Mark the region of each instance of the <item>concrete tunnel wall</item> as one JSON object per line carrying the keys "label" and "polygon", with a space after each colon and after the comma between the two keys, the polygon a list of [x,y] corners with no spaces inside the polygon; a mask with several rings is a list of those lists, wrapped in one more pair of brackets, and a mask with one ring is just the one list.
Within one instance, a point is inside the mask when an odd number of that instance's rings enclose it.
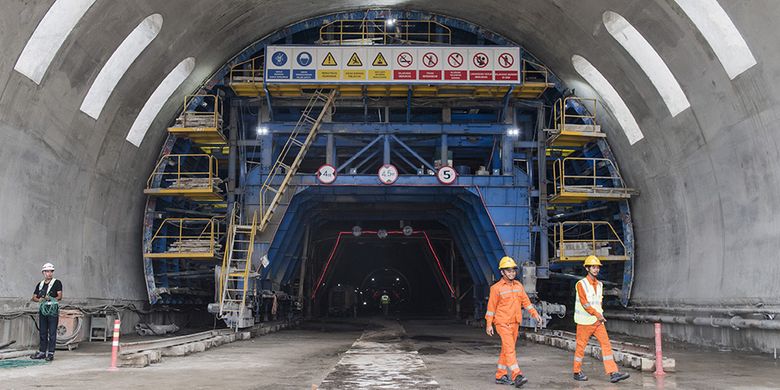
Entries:
{"label": "concrete tunnel wall", "polygon": [[[168,1],[98,2],[90,8],[64,43],[39,86],[13,69],[23,47],[53,1],[6,1],[0,20],[0,202],[3,220],[0,230],[0,300],[18,302],[30,296],[42,263],[49,259],[57,265],[68,299],[118,299],[146,301],[141,262],[142,189],[159,152],[166,126],[178,112],[183,95],[194,91],[212,72],[247,45],[270,32],[305,18],[337,11],[378,6],[419,10],[462,18],[512,39],[535,55],[581,96],[594,94],[572,67],[571,56],[576,53],[588,59],[613,85],[636,117],[645,138],[631,146],[613,119],[601,117],[626,181],[642,193],[631,202],[636,236],[636,280],[631,301],[642,304],[669,303],[722,304],[756,303],[780,304],[778,249],[780,169],[775,125],[780,92],[771,87],[780,81],[780,57],[775,42],[774,22],[780,15],[780,3],[768,1],[748,2],[719,1],[756,56],[757,64],[731,81],[701,34],[673,1],[612,0],[580,2],[538,0],[516,1],[377,1],[365,4],[357,1],[302,2],[298,1]],[[603,27],[602,14],[609,9],[627,18],[660,54],[682,86],[692,107],[673,118],[647,76]],[[107,58],[140,21],[156,12],[163,16],[162,31],[123,76],[97,121],[78,110],[82,100]],[[163,108],[139,149],[125,140],[127,131],[149,95],[178,62],[189,56],[196,58],[196,68]]]}

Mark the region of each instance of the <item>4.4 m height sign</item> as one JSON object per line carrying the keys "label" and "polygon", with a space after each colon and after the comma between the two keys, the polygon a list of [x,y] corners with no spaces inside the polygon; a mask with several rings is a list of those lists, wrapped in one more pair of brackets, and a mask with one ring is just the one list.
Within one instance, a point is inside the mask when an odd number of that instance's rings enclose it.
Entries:
{"label": "4.4 m height sign", "polygon": [[265,83],[328,83],[427,84],[520,84],[520,48],[508,46],[268,46],[266,50]]}

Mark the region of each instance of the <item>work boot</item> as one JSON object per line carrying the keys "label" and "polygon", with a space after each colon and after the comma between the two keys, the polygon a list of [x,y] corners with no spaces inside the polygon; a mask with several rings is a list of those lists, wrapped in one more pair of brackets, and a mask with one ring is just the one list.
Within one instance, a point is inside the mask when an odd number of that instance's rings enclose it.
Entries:
{"label": "work boot", "polygon": [[520,374],[515,378],[514,382],[514,386],[518,388],[522,386],[529,381],[527,380],[529,379],[525,378],[522,374]]}
{"label": "work boot", "polygon": [[611,374],[610,375],[610,382],[615,383],[628,378],[631,376],[627,373],[623,373],[618,371]]}
{"label": "work boot", "polygon": [[588,377],[581,372],[578,372],[573,374],[573,379],[577,381],[587,381],[588,379]]}
{"label": "work boot", "polygon": [[44,359],[46,355],[45,353],[39,351],[29,357],[32,359]]}
{"label": "work boot", "polygon": [[497,378],[495,379],[495,383],[498,384],[509,385],[513,384],[513,381],[506,375],[501,376],[503,377]]}
{"label": "work boot", "polygon": [[54,360],[54,354],[48,354],[47,356],[46,354],[45,360],[49,362],[50,362]]}

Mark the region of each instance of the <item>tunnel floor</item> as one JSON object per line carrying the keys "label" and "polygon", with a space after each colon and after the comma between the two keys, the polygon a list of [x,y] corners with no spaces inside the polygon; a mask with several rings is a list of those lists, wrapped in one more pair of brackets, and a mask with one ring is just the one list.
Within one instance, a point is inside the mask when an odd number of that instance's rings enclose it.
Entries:
{"label": "tunnel floor", "polygon": [[[100,388],[147,388],[190,389],[213,388],[248,389],[377,388],[462,389],[507,389],[511,387],[492,384],[499,347],[499,338],[486,336],[481,329],[443,318],[388,320],[376,318],[371,319],[315,321],[304,323],[298,328],[221,346],[202,353],[176,358],[164,358],[162,362],[145,368],[126,368],[113,372],[106,371],[110,361],[110,343],[85,343],[73,352],[61,351],[53,363],[40,366],[0,369],[2,388],[22,389],[46,386],[67,389]],[[779,362],[766,355],[716,352],[686,345],[666,344],[664,349],[677,360],[677,372],[668,374],[661,382],[651,374],[627,369],[632,378],[618,384],[610,384],[602,373],[601,362],[586,357],[584,369],[591,379],[583,384],[571,379],[571,353],[550,347],[518,341],[518,357],[520,366],[530,381],[522,388],[537,389],[608,389],[631,388],[680,389],[725,389],[730,388],[777,389]],[[396,364],[379,369],[366,370],[373,364],[396,359]],[[366,348],[382,349],[374,359]],[[350,379],[364,385],[350,387]]]}

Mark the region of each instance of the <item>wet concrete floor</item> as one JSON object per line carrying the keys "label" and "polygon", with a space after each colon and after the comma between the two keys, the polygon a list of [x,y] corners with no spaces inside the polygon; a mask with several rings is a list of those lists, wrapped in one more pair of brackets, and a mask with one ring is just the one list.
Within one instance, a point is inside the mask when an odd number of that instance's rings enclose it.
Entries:
{"label": "wet concrete floor", "polygon": [[[305,323],[299,328],[225,345],[191,356],[166,358],[160,363],[141,369],[126,368],[113,372],[106,371],[110,361],[110,343],[86,343],[72,352],[60,351],[53,363],[40,366],[0,369],[0,389],[22,389],[48,387],[63,389],[91,389],[95,388],[130,389],[146,388],[173,389],[311,389],[315,386],[324,389],[350,388],[443,389],[509,389],[513,387],[493,384],[493,379],[499,348],[499,337],[489,337],[480,329],[445,319],[424,319],[393,321],[359,319],[355,321],[337,320]],[[780,362],[767,355],[710,351],[689,346],[665,345],[667,353],[676,359],[678,371],[658,380],[652,374],[626,369],[632,377],[617,384],[608,383],[601,362],[587,356],[582,370],[591,378],[586,383],[571,380],[572,353],[550,347],[518,341],[518,363],[530,381],[522,388],[533,389],[780,389]]]}

